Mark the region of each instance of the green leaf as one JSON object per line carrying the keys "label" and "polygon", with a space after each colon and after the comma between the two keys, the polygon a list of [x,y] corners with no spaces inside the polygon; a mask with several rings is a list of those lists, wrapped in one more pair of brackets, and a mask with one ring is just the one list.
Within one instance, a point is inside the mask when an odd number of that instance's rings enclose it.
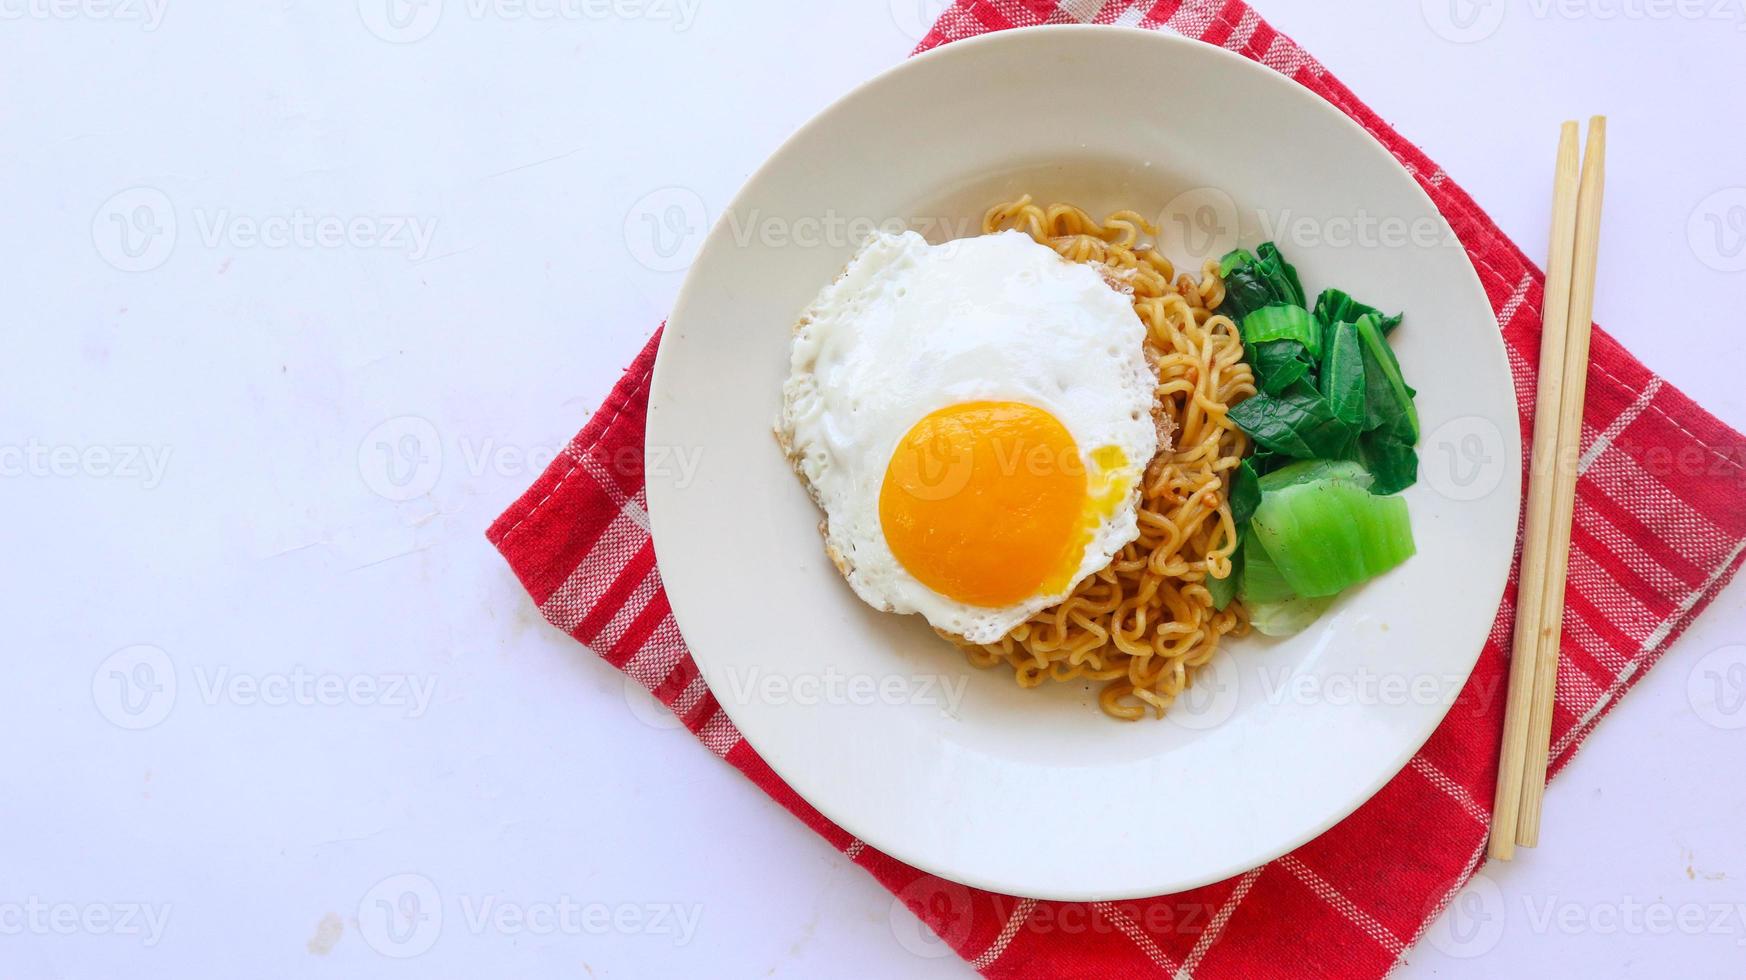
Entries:
{"label": "green leaf", "polygon": [[1295,269],[1286,262],[1273,243],[1262,244],[1253,254],[1244,249],[1236,249],[1224,256],[1220,264],[1220,276],[1224,280],[1226,295],[1217,312],[1228,316],[1239,323],[1251,312],[1273,304],[1305,306],[1304,294]]}
{"label": "green leaf", "polygon": [[1420,433],[1417,412],[1395,356],[1383,336],[1375,314],[1366,314],[1355,323],[1363,359],[1365,386],[1363,430],[1386,429],[1410,447],[1417,442]]}
{"label": "green leaf", "polygon": [[1398,493],[1417,481],[1418,459],[1414,445],[1388,429],[1377,429],[1363,434],[1357,442],[1356,451],[1359,459],[1375,478],[1371,488],[1373,493],[1385,495]]}
{"label": "green leaf", "polygon": [[1305,294],[1295,268],[1286,262],[1274,243],[1270,241],[1259,246],[1256,252],[1257,261],[1275,287],[1288,303],[1301,307],[1306,305]]}
{"label": "green leaf", "polygon": [[1249,526],[1253,514],[1261,499],[1260,478],[1249,460],[1243,460],[1230,476],[1229,501],[1234,525],[1239,538],[1238,548],[1233,552],[1231,571],[1225,579],[1208,578],[1206,584],[1213,597],[1215,608],[1222,611],[1236,595],[1244,566]]}
{"label": "green leaf", "polygon": [[1259,480],[1259,489],[1263,494],[1303,483],[1325,480],[1341,480],[1369,489],[1375,481],[1373,475],[1358,462],[1349,460],[1316,459],[1296,461],[1275,470]]}
{"label": "green leaf", "polygon": [[1253,537],[1266,551],[1293,592],[1301,596],[1328,596],[1394,568],[1415,552],[1406,500],[1397,496],[1378,496],[1346,480],[1317,480],[1266,493],[1251,522]]}
{"label": "green leaf", "polygon": [[1302,344],[1312,359],[1319,360],[1323,354],[1322,331],[1310,312],[1300,306],[1281,304],[1272,304],[1246,314],[1241,323],[1241,334],[1245,343],[1263,343],[1288,340]]}
{"label": "green leaf", "polygon": [[1366,371],[1357,327],[1353,323],[1339,322],[1330,327],[1330,339],[1319,377],[1321,392],[1327,400],[1335,417],[1350,427],[1359,428],[1366,418]]}
{"label": "green leaf", "polygon": [[1259,445],[1275,453],[1298,458],[1338,458],[1346,456],[1358,431],[1336,418],[1327,400],[1312,386],[1300,379],[1278,395],[1260,394],[1252,396],[1231,409],[1228,416]]}
{"label": "green leaf", "polygon": [[1264,547],[1252,535],[1244,543],[1245,561],[1240,593],[1246,604],[1277,602],[1296,597],[1295,593],[1286,582]]}
{"label": "green leaf", "polygon": [[1245,341],[1245,350],[1256,378],[1258,387],[1264,392],[1277,395],[1293,383],[1309,374],[1313,365],[1303,344],[1288,339],[1254,344]]}
{"label": "green leaf", "polygon": [[1402,322],[1403,315],[1386,316],[1377,308],[1357,301],[1341,290],[1328,288],[1319,295],[1313,310],[1316,319],[1325,326],[1343,322],[1355,322],[1364,315],[1374,315],[1378,317],[1378,325],[1385,336]]}
{"label": "green leaf", "polygon": [[1292,462],[1292,457],[1279,454],[1260,446],[1255,446],[1246,461],[1253,466],[1257,473],[1264,476]]}
{"label": "green leaf", "polygon": [[1230,482],[1229,499],[1233,521],[1240,533],[1246,527],[1261,498],[1261,483],[1257,473],[1249,461],[1244,460],[1233,472]]}

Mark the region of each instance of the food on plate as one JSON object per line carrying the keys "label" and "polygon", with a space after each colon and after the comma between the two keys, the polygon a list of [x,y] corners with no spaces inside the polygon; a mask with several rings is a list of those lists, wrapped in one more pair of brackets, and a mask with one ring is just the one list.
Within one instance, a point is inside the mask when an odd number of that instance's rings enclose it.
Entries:
{"label": "food on plate", "polygon": [[795,330],[777,435],[819,509],[827,554],[859,597],[879,610],[920,614],[980,667],[1007,665],[1023,687],[1053,681],[1101,681],[1100,706],[1115,718],[1161,715],[1228,635],[1294,632],[1320,616],[1340,590],[1388,570],[1413,553],[1404,501],[1392,495],[1416,476],[1417,421],[1411,395],[1384,337],[1401,322],[1332,289],[1308,307],[1295,271],[1271,244],[1206,263],[1199,279],[1178,270],[1153,243],[1157,230],[1136,212],[1120,211],[1101,221],[1070,205],[1038,206],[1028,196],[990,209],[979,236],[932,246],[915,233],[875,235],[803,313]]}

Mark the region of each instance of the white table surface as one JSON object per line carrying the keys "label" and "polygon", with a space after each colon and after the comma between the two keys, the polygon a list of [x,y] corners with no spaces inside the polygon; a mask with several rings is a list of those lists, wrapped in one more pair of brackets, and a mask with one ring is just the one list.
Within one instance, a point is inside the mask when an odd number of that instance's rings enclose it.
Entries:
{"label": "white table surface", "polygon": [[[386,19],[386,0],[292,4],[0,0],[0,299],[8,350],[0,362],[0,609],[11,677],[0,698],[7,752],[0,861],[0,976],[963,976],[968,968],[927,941],[884,891],[539,616],[481,533],[588,414],[673,300],[686,250],[764,155],[819,107],[906,54],[922,0],[448,3],[439,21]],[[1605,110],[1614,123],[1599,319],[1655,368],[1734,426],[1746,426],[1739,313],[1746,286],[1738,240],[1687,237],[1746,211],[1744,8],[1634,0],[1387,5],[1271,0],[1264,12],[1440,162],[1533,256],[1543,253],[1552,138],[1558,118]],[[1412,952],[1400,976],[1738,977],[1746,958],[1746,714],[1695,710],[1687,681],[1746,656],[1746,584],[1735,583],[1599,731],[1548,796],[1545,843],[1473,890],[1459,924]],[[378,900],[421,891],[441,930],[388,936]]]}

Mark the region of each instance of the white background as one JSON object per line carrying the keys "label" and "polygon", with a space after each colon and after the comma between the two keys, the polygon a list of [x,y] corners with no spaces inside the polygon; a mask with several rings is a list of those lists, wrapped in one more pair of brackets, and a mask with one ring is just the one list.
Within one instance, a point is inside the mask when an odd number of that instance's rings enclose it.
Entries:
{"label": "white background", "polygon": [[[439,21],[393,27],[379,3],[0,1],[0,447],[17,447],[0,482],[0,620],[12,675],[0,696],[5,786],[0,805],[0,973],[9,976],[965,976],[886,893],[574,643],[545,626],[482,532],[584,420],[673,300],[683,255],[760,160],[814,111],[906,54],[923,0],[587,5],[555,19],[451,0]],[[1610,181],[1598,318],[1657,370],[1733,425],[1746,427],[1739,316],[1746,272],[1727,272],[1736,238],[1706,239],[1710,220],[1746,219],[1746,10],[1741,4],[1481,3],[1472,43],[1454,43],[1450,8],[1271,0],[1262,11],[1446,167],[1531,255],[1542,255],[1556,121],[1599,110],[1611,114]],[[1746,957],[1742,912],[1688,936],[1631,907],[1746,903],[1746,728],[1746,715],[1696,710],[1687,686],[1746,658],[1746,586],[1737,582],[1608,721],[1549,794],[1543,846],[1485,874],[1460,928],[1414,950],[1400,976],[1735,977]],[[273,705],[253,693],[299,675],[418,683],[429,703],[385,689]],[[569,901],[619,916],[615,927],[550,931],[471,916]],[[398,945],[384,933],[378,898],[422,889],[443,923]],[[352,223],[350,244],[308,234],[264,244],[250,231],[298,215]],[[142,904],[170,916],[157,942],[101,922]],[[1112,66],[1112,92],[1153,100],[1142,66]],[[118,675],[177,685],[121,703]],[[137,447],[162,468],[119,465]]]}

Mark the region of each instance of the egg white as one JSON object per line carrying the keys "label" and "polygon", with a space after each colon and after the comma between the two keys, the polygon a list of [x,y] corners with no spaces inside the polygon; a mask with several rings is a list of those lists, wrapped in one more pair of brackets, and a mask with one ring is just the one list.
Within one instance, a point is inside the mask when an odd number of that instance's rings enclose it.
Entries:
{"label": "egg white", "polygon": [[[1009,231],[931,246],[915,232],[876,235],[865,244],[840,277],[821,291],[796,326],[777,435],[824,516],[827,553],[860,598],[881,611],[922,614],[933,626],[976,642],[994,642],[1035,612],[1057,603],[1136,536],[1140,476],[1157,449],[1158,433],[1152,417],[1156,379],[1142,352],[1146,329],[1125,296],[1089,265],[1070,262],[1022,233]],[[1119,446],[1132,470],[1127,498],[1097,524],[1068,588],[1001,607],[976,607],[941,595],[916,580],[893,556],[880,525],[879,498],[890,457],[907,431],[927,414],[952,404],[983,400],[1017,401],[1046,409],[1071,433],[1087,467],[1098,447]]]}

